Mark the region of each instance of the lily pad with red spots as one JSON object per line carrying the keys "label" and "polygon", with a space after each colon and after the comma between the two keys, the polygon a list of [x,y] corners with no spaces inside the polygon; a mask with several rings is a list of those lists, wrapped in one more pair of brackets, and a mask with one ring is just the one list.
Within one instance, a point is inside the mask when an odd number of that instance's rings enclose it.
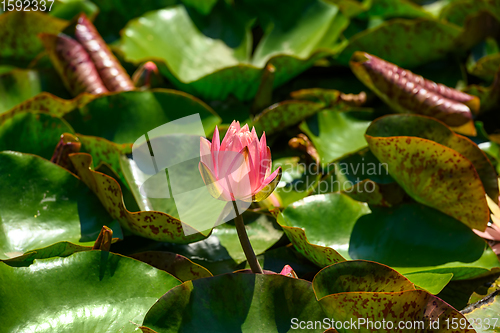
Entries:
{"label": "lily pad with red spots", "polygon": [[366,134],[370,136],[377,137],[412,136],[428,139],[448,147],[458,152],[468,159],[474,166],[479,176],[487,194],[492,198],[497,198],[499,194],[497,176],[495,170],[487,157],[476,144],[469,139],[461,135],[456,134],[448,127],[444,124],[429,117],[413,115],[390,115],[375,120],[367,130]]}
{"label": "lily pad with red spots", "polygon": [[208,237],[197,231],[186,236],[180,220],[166,213],[155,211],[149,211],[129,212],[124,205],[123,200],[122,191],[118,183],[112,178],[106,175],[92,170],[92,157],[87,154],[72,154],[70,158],[76,170],[78,175],[82,180],[97,196],[106,209],[113,218],[118,220],[123,227],[135,234],[160,241],[165,241],[184,244],[201,240]]}
{"label": "lily pad with red spots", "polygon": [[[373,262],[361,261],[347,261],[326,267],[317,274],[313,281],[313,287],[317,298],[328,317],[347,324],[342,326],[350,325],[350,330],[366,328],[380,332],[392,332],[400,329],[417,330],[424,332],[459,332],[450,328],[446,321],[457,321],[464,318],[462,314],[442,300],[423,290],[416,290],[415,286],[406,278],[391,268]],[[475,332],[463,327],[460,332]],[[407,327],[403,325],[412,325],[412,327]],[[357,326],[353,327],[353,321]],[[415,329],[415,325],[421,325]]]}
{"label": "lily pad with red spots", "polygon": [[419,202],[439,210],[472,228],[484,231],[489,219],[489,211],[486,201],[484,188],[474,166],[466,157],[454,150],[436,142],[416,137],[406,136],[382,137],[371,136],[367,134],[366,138],[371,150],[381,163],[386,163],[388,172],[411,197]]}
{"label": "lily pad with red spots", "polygon": [[411,20],[399,19],[390,20],[383,23],[372,29],[366,29],[350,38],[349,43],[345,49],[338,55],[338,60],[342,63],[347,65],[352,56],[355,51],[362,51],[367,52],[402,67],[409,68],[424,64],[428,62],[442,58],[449,52],[456,49],[458,40],[463,30],[459,27],[455,25],[433,19],[419,19]]}
{"label": "lily pad with red spots", "polygon": [[368,292],[399,292],[409,290],[415,290],[415,286],[406,278],[396,271],[386,266],[374,262],[358,260],[348,261],[326,267],[317,274],[313,280],[313,284],[317,298],[320,299],[328,295],[345,292],[355,292],[359,291]]}

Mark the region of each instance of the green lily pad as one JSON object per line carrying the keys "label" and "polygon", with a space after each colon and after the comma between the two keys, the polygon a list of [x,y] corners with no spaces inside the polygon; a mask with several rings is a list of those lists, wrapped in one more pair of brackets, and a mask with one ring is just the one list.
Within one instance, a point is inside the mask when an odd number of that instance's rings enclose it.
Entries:
{"label": "green lily pad", "polygon": [[462,312],[474,328],[478,333],[489,332],[500,332],[500,325],[498,325],[500,309],[500,291],[499,289],[478,302],[469,306],[465,309]]}
{"label": "green lily pad", "polygon": [[354,260],[352,261],[347,261],[325,267],[314,277],[313,284],[317,298],[319,299],[328,295],[343,292],[398,292],[408,290],[416,290],[415,286],[426,290],[434,294],[439,293],[448,283],[452,279],[453,273],[443,273],[445,274],[424,272],[411,273],[404,276],[393,269],[381,264],[373,262],[361,260]]}
{"label": "green lily pad", "polygon": [[0,259],[4,259],[21,254],[28,251],[53,244],[62,241],[69,241],[78,245],[89,245],[93,244],[103,225],[112,226],[118,235],[119,229],[97,199],[80,180],[66,170],[38,156],[23,154],[15,152],[1,152],[0,157],[0,209],[2,216],[0,224],[2,228],[0,247]]}
{"label": "green lily pad", "polygon": [[0,114],[6,111],[44,91],[49,91],[55,94],[65,97],[69,97],[57,74],[53,71],[49,70],[31,70],[15,69],[0,75]]}
{"label": "green lily pad", "polygon": [[480,258],[472,262],[465,262],[459,261],[449,262],[442,265],[435,266],[415,267],[394,267],[401,273],[407,275],[411,273],[435,273],[442,274],[453,273],[453,281],[460,280],[474,279],[480,277],[482,277],[497,273],[499,271],[500,263],[498,257],[490,247],[486,246]]}
{"label": "green lily pad", "polygon": [[166,251],[176,253],[182,255],[192,261],[193,263],[198,264],[207,269],[214,275],[229,273],[234,272],[237,268],[237,264],[232,258],[227,250],[221,243],[217,237],[212,235],[205,239],[197,242],[186,244],[179,244],[160,242],[132,235],[126,238],[122,241],[114,244],[111,250],[114,252],[130,256],[136,253],[146,251]]}
{"label": "green lily pad", "polygon": [[190,115],[199,114],[207,135],[213,131],[216,125],[220,123],[220,118],[205,104],[196,98],[187,94],[178,91],[162,89],[156,89],[151,91],[132,91],[103,95],[68,113],[64,117],[73,127],[77,133],[94,136],[98,136],[116,143],[132,143],[149,131],[168,122]]}
{"label": "green lily pad", "polygon": [[325,110],[315,115],[302,123],[299,127],[309,138],[312,141],[320,156],[322,165],[325,165],[367,146],[364,134],[370,123],[369,121],[356,119],[351,114]]}
{"label": "green lily pad", "polygon": [[334,249],[327,247],[314,244],[308,241],[305,230],[301,228],[291,227],[287,226],[283,214],[279,214],[276,221],[281,225],[288,238],[299,252],[316,265],[323,267],[339,262],[345,261],[346,259]]}
{"label": "green lily pad", "polygon": [[0,115],[0,122],[4,122],[4,119],[9,118],[19,112],[27,111],[36,112],[44,112],[56,116],[61,117],[70,111],[82,106],[99,96],[93,95],[87,93],[83,93],[72,99],[67,100],[59,97],[47,92],[42,92],[13,107],[8,111]]}
{"label": "green lily pad", "polygon": [[469,94],[477,96],[480,100],[481,106],[481,113],[489,112],[497,109],[500,104],[500,94],[498,93],[500,90],[500,69],[495,75],[495,79],[491,85],[486,87],[479,85],[471,85],[467,87],[464,91]]}
{"label": "green lily pad", "polygon": [[5,150],[11,150],[38,155],[46,159],[50,160],[59,141],[62,133],[73,132],[73,130],[65,120],[47,114],[41,113],[22,112],[16,114],[11,118],[5,120],[0,127],[0,151]]}
{"label": "green lily pad", "polygon": [[399,17],[410,18],[432,18],[432,16],[429,12],[425,11],[422,7],[410,1],[404,0],[395,1],[389,0],[373,0],[369,9],[365,12],[361,13],[357,18],[366,19],[370,17],[377,17],[385,19],[395,18]]}
{"label": "green lily pad", "polygon": [[[350,259],[348,252],[350,235],[357,220],[362,216],[371,212],[365,203],[358,202],[344,194],[336,193],[316,195],[307,197],[288,206],[282,213],[283,218],[278,220],[285,232],[297,249],[310,260],[322,266],[328,265],[326,258],[314,257],[309,253],[310,246],[309,242],[318,246],[325,247],[333,249],[346,259]],[[297,232],[302,232],[302,237],[295,236]]]}
{"label": "green lily pad", "polygon": [[[284,232],[273,226],[271,218],[266,215],[264,215],[253,213],[247,211],[243,215],[247,233],[255,253],[257,255],[262,253],[278,241]],[[238,263],[240,263],[246,259],[239,240],[236,229],[233,223],[225,223],[214,229],[212,233],[218,238],[222,246],[225,247],[231,257]]]}
{"label": "green lily pad", "polygon": [[444,124],[431,118],[414,115],[389,115],[375,120],[367,130],[366,134],[371,136],[380,137],[407,136],[413,136],[434,141],[458,152],[468,159],[474,166],[481,180],[487,194],[492,198],[498,197],[499,193],[497,177],[495,170],[486,156],[477,145],[467,138],[461,135],[456,134],[448,127]]}
{"label": "green lily pad", "polygon": [[[159,70],[179,87],[184,90],[207,99],[215,99],[224,100],[230,94],[234,94],[238,99],[247,100],[253,97],[257,92],[262,71],[268,61],[276,67],[274,87],[282,84],[311,66],[316,60],[334,52],[335,43],[343,29],[347,26],[348,21],[338,10],[336,6],[319,1],[313,1],[295,19],[294,25],[282,25],[278,22],[265,35],[256,48],[254,56],[251,58],[251,37],[247,29],[237,44],[228,46],[220,35],[228,29],[235,29],[229,25],[220,27],[217,36],[208,37],[197,28],[185,8],[181,6],[177,6],[149,13],[138,19],[130,21],[124,30],[120,46],[126,60],[136,63],[154,59],[159,65]],[[188,42],[183,36],[190,36]],[[203,62],[198,61],[202,56]],[[232,14],[238,16],[238,12]]]}
{"label": "green lily pad", "polygon": [[137,18],[147,12],[171,6],[179,2],[175,0],[144,0],[139,7],[134,0],[91,0],[99,9],[100,14],[95,19],[94,24],[105,40],[114,40],[119,37],[119,33],[131,19]]}
{"label": "green lily pad", "polygon": [[183,3],[187,6],[194,8],[201,13],[205,15],[210,13],[212,9],[218,1],[219,0],[206,0],[208,1],[200,0],[182,0],[182,4]]}
{"label": "green lily pad", "polygon": [[[326,267],[318,273],[313,281],[313,288],[321,305],[328,317],[337,321],[335,327],[347,332],[365,328],[369,330],[386,331],[390,332],[401,329],[406,329],[437,332],[450,332],[445,320],[457,320],[463,317],[459,312],[440,299],[422,290],[415,290],[415,286],[406,278],[390,268],[373,262],[361,261],[347,261]],[[405,326],[409,321],[413,320],[411,329]],[[423,325],[418,328],[412,325]]]}
{"label": "green lily pad", "polygon": [[88,0],[72,1],[74,0],[56,0],[53,5],[51,9],[48,13],[52,16],[62,19],[66,20],[70,20],[81,13],[84,13],[88,17],[93,19],[99,12],[99,8],[92,2]]}
{"label": "green lily pad", "polygon": [[[333,318],[348,325],[352,322],[362,324],[358,326],[372,330],[381,331],[385,327],[384,331],[394,331],[398,330],[405,331],[406,325],[413,327],[407,331],[440,332],[453,332],[448,323],[466,320],[464,316],[455,309],[437,297],[422,290],[410,290],[406,291],[385,293],[381,292],[347,292],[330,295],[318,300],[329,319]],[[459,332],[474,333],[474,329],[469,329],[467,324],[460,328]]]}
{"label": "green lily pad", "polygon": [[488,55],[479,59],[475,62],[470,65],[468,63],[467,69],[469,73],[478,77],[488,80],[492,81],[494,79],[495,73],[499,70],[500,66],[500,53],[495,53],[497,54]]}
{"label": "green lily pad", "polygon": [[301,59],[305,59],[311,56],[316,50],[332,48],[335,44],[340,33],[347,27],[349,20],[340,12],[338,7],[327,2],[317,1],[310,1],[301,13],[297,13],[293,26],[290,28],[286,21],[290,20],[290,18],[282,18],[274,23],[274,27],[270,32],[266,33],[258,45],[253,56],[252,63],[258,67],[262,67],[275,55],[283,54],[293,56]]}
{"label": "green lily pad", "polygon": [[[190,332],[205,331],[208,326],[213,332],[293,332],[291,324],[294,318],[305,318],[301,320],[323,320],[325,316],[316,299],[310,282],[303,280],[290,278],[277,274],[273,275],[261,274],[247,274],[236,273],[220,275],[210,278],[188,281],[166,293],[148,312],[142,325],[159,333],[168,332]],[[231,304],[231,316],[227,316],[227,305]]]}
{"label": "green lily pad", "polygon": [[122,183],[129,188],[131,188],[125,176],[122,164],[122,160],[125,154],[129,154],[132,149],[131,144],[116,144],[103,138],[83,135],[76,135],[81,145],[80,152],[91,154],[97,170],[103,163],[109,166],[116,174]]}
{"label": "green lily pad", "polygon": [[[263,269],[268,271],[279,272],[287,265],[291,266],[295,273],[301,278],[308,279],[305,277],[310,277],[319,271],[319,267],[315,265],[295,249],[293,245],[283,246],[271,249],[257,256],[258,261]],[[250,269],[249,265],[246,261],[236,267],[239,269]]]}
{"label": "green lily pad", "polygon": [[370,205],[390,207],[400,203],[405,199],[405,192],[397,183],[383,184],[379,184],[368,179],[367,179],[358,183],[354,184],[349,188],[341,192],[358,201],[365,202]]}
{"label": "green lily pad", "polygon": [[[355,225],[350,235],[349,254],[351,258],[376,261],[396,268],[404,274],[419,271],[450,272],[455,273],[451,269],[447,271],[446,267],[462,267],[466,270],[470,267],[480,269],[476,273],[482,274],[489,269],[500,265],[498,259],[487,260],[484,264],[478,262],[484,255],[488,256],[489,248],[481,238],[472,232],[468,227],[449,216],[429,207],[416,203],[410,203],[388,208],[384,207],[371,207],[372,213],[361,217]],[[465,274],[458,272],[454,279],[463,278]]]}
{"label": "green lily pad", "polygon": [[484,231],[489,219],[489,212],[485,196],[484,188],[473,164],[465,157],[456,151],[438,143],[425,139],[407,136],[385,137],[373,137],[367,134],[366,138],[372,152],[382,163],[386,163],[387,171],[413,199],[443,212],[472,228]]}
{"label": "green lily pad", "polygon": [[458,27],[448,23],[430,19],[419,19],[413,20],[395,19],[386,22],[372,29],[368,29],[361,32],[352,37],[344,50],[339,54],[338,59],[342,64],[347,65],[351,57],[355,51],[365,51],[404,68],[411,68],[444,57],[447,53],[456,49],[457,40],[463,30]]}
{"label": "green lily pad", "polygon": [[177,218],[165,213],[156,211],[149,211],[129,212],[124,205],[123,200],[122,191],[118,183],[113,178],[98,172],[92,171],[92,157],[87,154],[71,154],[70,158],[76,170],[78,175],[82,180],[96,195],[112,217],[118,220],[123,227],[133,233],[138,235],[160,241],[166,241],[176,243],[188,243],[198,241],[207,237],[199,232],[195,232],[189,235],[185,235],[181,221]]}
{"label": "green lily pad", "polygon": [[314,192],[316,194],[321,194],[341,191],[356,200],[374,204],[391,205],[401,200],[405,193],[388,173],[384,165],[378,161],[367,147],[357,152],[328,165],[325,170],[326,174],[319,182]]}
{"label": "green lily pad", "polygon": [[168,272],[183,282],[190,280],[193,280],[201,278],[211,277],[212,275],[208,270],[200,265],[194,263],[186,257],[172,252],[154,251],[148,251],[131,255],[130,257],[139,260],[159,269]]}
{"label": "green lily pad", "polygon": [[313,281],[313,285],[317,298],[320,299],[326,296],[338,293],[347,292],[382,292],[386,293],[393,292],[399,292],[407,290],[415,290],[415,286],[405,277],[389,267],[374,262],[358,260],[343,262],[326,267],[319,272],[315,277]]}
{"label": "green lily pad", "polygon": [[446,285],[450,282],[453,277],[453,273],[442,273],[424,272],[406,273],[405,277],[413,283],[421,288],[426,290],[430,293],[435,295],[441,292]]}
{"label": "green lily pad", "polygon": [[58,257],[66,257],[71,255],[77,252],[86,251],[91,251],[93,248],[93,246],[85,246],[79,245],[63,241],[65,242],[59,242],[49,246],[29,251],[19,256],[10,259],[2,260],[2,262],[10,266],[15,267],[27,267],[34,263],[34,260],[44,259]]}
{"label": "green lily pad", "polygon": [[90,331],[109,332],[135,332],[145,313],[163,294],[179,284],[179,281],[169,274],[133,259],[101,251],[88,251],[76,253],[66,258],[37,259],[28,267],[12,267],[0,262],[2,281],[0,288],[1,301],[0,306],[0,315],[5,331],[22,331],[36,329],[42,332],[64,331],[79,332]]}
{"label": "green lily pad", "polygon": [[484,142],[478,145],[481,150],[486,153],[496,166],[496,169],[497,173],[500,173],[500,146],[498,143],[491,141],[487,141],[489,142]]}
{"label": "green lily pad", "polygon": [[320,174],[318,170],[313,170],[313,167],[304,163],[301,163],[298,157],[288,157],[273,160],[273,171],[280,167],[282,168],[282,176],[280,180],[280,183],[274,192],[280,199],[282,207],[286,207],[292,203],[305,197],[312,192]]}
{"label": "green lily pad", "polygon": [[500,21],[500,11],[498,5],[495,1],[473,0],[463,0],[461,1],[454,1],[448,2],[446,6],[441,9],[439,17],[457,25],[462,26],[466,24],[468,18],[472,15],[476,14],[481,11],[485,11],[493,15],[496,19]]}
{"label": "green lily pad", "polygon": [[305,101],[285,101],[271,106],[255,117],[253,124],[258,132],[259,133],[265,132],[269,135],[279,131],[283,130],[300,122],[308,117],[320,112],[325,106],[324,104]]}
{"label": "green lily pad", "polygon": [[2,45],[0,52],[0,59],[2,64],[10,64],[23,67],[28,65],[43,49],[42,44],[37,36],[40,33],[51,33],[56,34],[62,31],[68,25],[68,21],[62,20],[37,11],[11,11],[0,16],[0,45]]}
{"label": "green lily pad", "polygon": [[92,19],[99,13],[99,8],[92,1],[86,0],[75,1],[71,0],[55,0],[53,7],[49,13],[52,16],[65,20],[70,20],[81,13],[83,13],[88,17]]}

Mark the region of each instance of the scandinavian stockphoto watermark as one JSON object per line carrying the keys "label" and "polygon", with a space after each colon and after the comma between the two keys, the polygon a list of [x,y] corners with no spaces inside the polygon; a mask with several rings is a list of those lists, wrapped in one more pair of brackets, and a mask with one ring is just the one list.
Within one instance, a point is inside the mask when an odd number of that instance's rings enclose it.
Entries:
{"label": "scandinavian stockphoto watermark", "polygon": [[[362,181],[373,176],[389,176],[388,169],[388,165],[384,163],[366,161],[362,158],[358,163],[351,163],[343,162],[330,164],[327,176],[321,170],[321,166],[315,163],[298,163],[288,162],[281,165],[286,172],[283,177],[278,187],[281,193],[299,192],[305,192],[319,194],[341,191],[347,193],[357,192],[372,193],[376,190],[376,184],[371,181]],[[287,175],[303,175],[298,178],[287,177]]]}
{"label": "scandinavian stockphoto watermark", "polygon": [[474,329],[493,330],[498,328],[498,318],[463,318],[439,318],[424,320],[407,320],[395,321],[383,319],[375,320],[368,318],[349,318],[349,320],[336,320],[332,318],[325,318],[322,320],[301,320],[297,318],[291,318],[291,330],[325,330],[334,329],[338,330],[359,331],[392,330],[396,331],[409,330],[423,330],[427,329],[432,331],[441,329],[450,330],[459,330]]}
{"label": "scandinavian stockphoto watermark", "polygon": [[[218,225],[230,221],[250,207],[251,200],[237,200],[234,204],[226,199],[228,193],[242,193],[253,186],[247,165],[248,161],[240,152],[228,151],[209,151],[206,156],[200,156],[200,141],[207,137],[199,113],[166,123],[145,133],[136,140],[132,148],[132,159],[127,162],[139,189],[139,202],[141,211],[162,211],[176,217],[181,221],[184,234],[189,235],[199,232],[203,233]],[[372,193],[375,189],[375,184],[371,182],[364,182],[358,177],[341,178],[323,177],[321,165],[308,164],[296,164],[282,167],[285,171],[278,187],[282,193],[290,191],[324,193],[335,191],[343,191],[348,193],[355,190]],[[371,175],[387,173],[386,167],[378,163],[361,163],[339,163],[334,165],[335,173],[345,176],[360,174]],[[218,174],[215,178],[210,174],[204,173],[203,165],[200,161],[215,161],[211,167]],[[290,176],[297,173],[304,173],[307,177],[290,181]],[[271,161],[262,159],[263,168]],[[217,160],[222,167],[218,169]]]}

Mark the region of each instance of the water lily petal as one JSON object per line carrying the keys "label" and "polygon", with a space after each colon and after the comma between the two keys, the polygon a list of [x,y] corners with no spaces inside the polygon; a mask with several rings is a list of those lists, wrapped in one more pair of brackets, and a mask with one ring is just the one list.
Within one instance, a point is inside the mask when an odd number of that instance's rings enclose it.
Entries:
{"label": "water lily petal", "polygon": [[258,202],[263,200],[267,198],[275,189],[281,179],[282,173],[281,167],[277,167],[279,168],[273,172],[268,178],[266,178],[261,188],[258,192],[259,193],[254,194],[253,199],[254,202]]}

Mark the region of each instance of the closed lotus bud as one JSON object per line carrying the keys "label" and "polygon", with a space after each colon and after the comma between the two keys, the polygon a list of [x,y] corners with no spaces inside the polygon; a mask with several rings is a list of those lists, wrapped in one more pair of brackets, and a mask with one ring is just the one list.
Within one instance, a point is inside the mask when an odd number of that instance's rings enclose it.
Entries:
{"label": "closed lotus bud", "polygon": [[75,96],[83,92],[94,94],[99,94],[108,92],[108,90],[102,81],[96,68],[89,55],[81,44],[67,35],[61,34],[57,35],[47,34],[40,34],[40,37],[48,53],[51,60],[59,75],[62,79],[67,89]]}
{"label": "closed lotus bud", "polygon": [[134,86],[129,76],[104,41],[94,26],[83,13],[78,19],[75,31],[75,36],[89,54],[96,67],[103,82],[109,91],[115,92],[120,91],[126,91],[133,90]]}
{"label": "closed lotus bud", "polygon": [[157,85],[161,82],[161,77],[158,68],[154,62],[148,61],[140,66],[135,72],[132,77],[132,80],[135,86],[139,88],[141,87],[148,88],[148,89]]}
{"label": "closed lotus bud", "polygon": [[356,76],[385,102],[397,112],[422,114],[438,119],[450,126],[462,126],[472,119],[472,111],[477,112],[479,108],[479,102],[478,98],[449,87],[431,81],[370,54],[363,52],[355,52],[350,62],[351,67]]}

